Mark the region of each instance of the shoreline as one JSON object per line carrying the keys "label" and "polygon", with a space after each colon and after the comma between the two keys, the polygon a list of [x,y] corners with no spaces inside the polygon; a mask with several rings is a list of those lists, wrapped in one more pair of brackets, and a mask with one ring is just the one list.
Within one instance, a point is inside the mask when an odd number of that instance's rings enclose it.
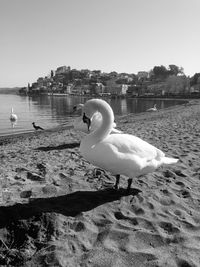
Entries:
{"label": "shoreline", "polygon": [[67,129],[69,130],[73,128],[73,126],[71,125],[64,125],[66,126],[61,125],[59,126],[54,127],[47,129],[46,129],[43,131],[38,131],[32,130],[25,132],[16,133],[12,134],[9,133],[5,135],[0,135],[0,143],[2,139],[4,139],[9,138],[7,139],[13,138],[24,137],[28,137],[33,135],[38,134],[45,132],[49,133],[59,131],[63,129]]}
{"label": "shoreline", "polygon": [[196,267],[200,266],[200,249],[199,245],[200,235],[200,169],[199,165],[200,151],[200,100],[192,100],[185,104],[173,106],[158,111],[124,115],[116,117],[117,129],[127,133],[135,135],[150,143],[165,152],[167,156],[179,158],[179,162],[174,165],[160,167],[154,172],[133,180],[132,189],[128,194],[124,189],[127,185],[127,177],[122,176],[119,191],[112,190],[115,180],[111,174],[100,170],[94,173],[94,166],[88,162],[80,155],[79,146],[83,134],[67,128],[50,131],[35,132],[25,136],[19,136],[0,139],[1,158],[0,173],[1,192],[0,201],[0,226],[1,253],[0,264],[12,266],[17,262],[20,267],[37,266],[41,267],[50,262],[52,266],[65,266],[86,267],[101,266],[150,267],[178,267],[185,266]]}
{"label": "shoreline", "polygon": [[[2,139],[10,138],[14,138],[22,136],[27,136],[35,134],[36,132],[37,131],[31,130],[27,130],[29,131],[23,132],[17,133],[19,132],[13,133],[9,133],[5,135],[4,134],[0,134],[0,143]],[[72,123],[75,118],[71,117],[70,116],[70,121],[65,126],[61,125],[44,130],[47,132],[50,132],[59,130],[63,128],[63,129],[68,128],[73,128],[73,126],[69,123]],[[173,108],[180,105],[184,105],[188,103],[192,103],[197,99],[174,99],[177,100],[181,100],[185,102],[187,103],[185,103],[179,104],[162,109],[162,110],[166,110],[170,108]],[[139,115],[148,112],[141,112],[139,113],[131,113],[123,115],[117,115],[114,117],[118,118],[126,116]],[[39,132],[37,132],[37,134],[39,134]],[[164,99],[167,100],[169,99]],[[159,100],[158,98],[157,100]],[[170,98],[169,100],[171,100]],[[198,99],[197,100],[198,102]]]}

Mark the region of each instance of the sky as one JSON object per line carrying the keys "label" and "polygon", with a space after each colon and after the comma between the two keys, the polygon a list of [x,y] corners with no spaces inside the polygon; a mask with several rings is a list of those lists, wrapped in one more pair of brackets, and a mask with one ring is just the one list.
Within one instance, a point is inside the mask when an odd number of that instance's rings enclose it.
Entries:
{"label": "sky", "polygon": [[123,72],[136,74],[140,71],[150,71],[153,67],[162,65],[168,67],[171,63],[183,68],[186,75],[192,76],[200,71],[200,0],[195,0],[0,0],[0,87],[20,87],[35,82],[38,78],[47,76],[50,72],[60,66],[66,65],[79,70],[83,69],[96,70],[107,72],[115,71],[119,73]]}

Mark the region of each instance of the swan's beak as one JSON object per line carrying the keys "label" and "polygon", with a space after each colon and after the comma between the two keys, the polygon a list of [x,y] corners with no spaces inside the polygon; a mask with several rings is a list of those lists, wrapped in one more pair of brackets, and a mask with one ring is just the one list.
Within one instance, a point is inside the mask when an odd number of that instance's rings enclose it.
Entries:
{"label": "swan's beak", "polygon": [[73,113],[77,110],[77,106],[74,106],[73,109],[72,113]]}
{"label": "swan's beak", "polygon": [[90,129],[91,122],[90,118],[88,118],[85,114],[84,112],[83,117],[84,118],[82,118],[84,123],[86,123],[88,128],[88,132]]}

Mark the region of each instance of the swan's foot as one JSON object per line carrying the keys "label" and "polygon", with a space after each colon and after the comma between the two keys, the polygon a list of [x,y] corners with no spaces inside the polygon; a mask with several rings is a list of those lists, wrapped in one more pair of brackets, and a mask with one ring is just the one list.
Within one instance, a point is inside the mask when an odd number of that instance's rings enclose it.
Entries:
{"label": "swan's foot", "polygon": [[118,190],[118,187],[120,179],[120,175],[118,175],[120,174],[116,175],[116,178],[115,189]]}
{"label": "swan's foot", "polygon": [[129,178],[128,180],[128,184],[127,191],[130,191],[131,186],[132,182],[132,178]]}

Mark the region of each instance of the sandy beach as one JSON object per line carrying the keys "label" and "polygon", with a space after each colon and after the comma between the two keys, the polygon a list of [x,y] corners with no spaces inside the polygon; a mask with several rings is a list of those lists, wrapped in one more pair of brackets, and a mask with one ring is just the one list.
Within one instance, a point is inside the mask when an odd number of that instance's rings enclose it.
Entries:
{"label": "sandy beach", "polygon": [[200,100],[192,100],[186,104],[165,109],[150,113],[133,114],[116,118],[117,128],[127,133],[135,135],[163,150],[167,156],[179,158],[179,162],[174,165],[162,167],[155,172],[133,180],[131,192],[127,193],[125,189],[127,185],[127,177],[122,176],[119,191],[114,190],[115,177],[101,169],[94,172],[94,166],[81,157],[79,150],[79,145],[83,134],[77,132],[71,127],[32,133],[10,137],[0,137],[0,183],[1,187],[0,196],[0,266],[38,266],[87,267],[91,266],[100,267],[165,267],[200,267]]}

